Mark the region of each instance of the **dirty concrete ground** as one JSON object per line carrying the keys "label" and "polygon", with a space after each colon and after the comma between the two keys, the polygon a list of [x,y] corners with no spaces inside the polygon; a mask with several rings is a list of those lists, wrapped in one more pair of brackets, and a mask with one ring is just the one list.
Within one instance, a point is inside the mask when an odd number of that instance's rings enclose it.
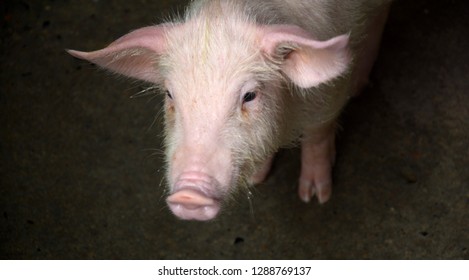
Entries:
{"label": "dirty concrete ground", "polygon": [[180,221],[173,217],[165,205],[162,186],[161,119],[153,120],[161,107],[161,97],[129,98],[144,88],[142,84],[110,75],[66,54],[64,48],[87,50],[99,49],[130,30],[160,22],[170,14],[181,10],[186,1],[52,1],[8,1],[1,1],[0,108],[0,258],[11,259],[467,259],[469,255],[469,14],[469,2],[432,0],[396,1],[392,8],[381,51],[373,72],[370,86],[345,109],[337,145],[338,157],[334,173],[335,187],[331,201],[321,206],[316,203],[304,204],[297,198],[296,187],[299,171],[299,149],[280,150],[268,182],[253,189],[254,196],[250,202],[243,195],[215,221],[204,223]]}

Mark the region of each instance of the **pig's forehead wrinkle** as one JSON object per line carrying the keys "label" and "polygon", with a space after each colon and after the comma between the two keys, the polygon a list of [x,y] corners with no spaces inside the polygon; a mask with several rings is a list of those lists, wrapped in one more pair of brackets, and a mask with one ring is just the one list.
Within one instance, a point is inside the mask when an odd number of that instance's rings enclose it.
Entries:
{"label": "pig's forehead wrinkle", "polygon": [[249,15],[240,15],[227,9],[222,15],[213,13],[194,13],[178,26],[178,28],[167,34],[168,50],[160,59],[159,64],[163,76],[172,83],[177,83],[174,87],[180,90],[189,90],[198,94],[204,91],[222,92],[239,90],[243,81],[253,79],[265,82],[272,80],[278,80],[279,71],[265,61],[258,44],[258,30]]}
{"label": "pig's forehead wrinkle", "polygon": [[169,38],[170,57],[176,58],[179,57],[183,59],[191,60],[187,62],[201,62],[205,64],[220,62],[220,57],[226,57],[242,59],[250,56],[255,48],[253,40],[247,33],[240,30],[231,30],[221,25],[215,26],[209,22],[199,27],[195,27],[191,26],[175,34]]}
{"label": "pig's forehead wrinkle", "polygon": [[212,42],[207,42],[207,40],[203,40],[203,44],[199,47],[190,48],[182,46],[183,50],[172,52],[166,59],[164,72],[169,76],[182,82],[191,82],[206,87],[213,86],[214,83],[219,85],[224,84],[231,84],[237,80],[241,79],[245,79],[245,76],[252,76],[258,73],[265,73],[265,69],[262,69],[262,61],[256,58],[256,52],[248,50],[235,46],[231,42],[226,42],[227,46],[220,46],[220,48],[215,47]]}
{"label": "pig's forehead wrinkle", "polygon": [[174,56],[183,55],[192,60],[196,59],[200,62],[204,62],[209,63],[209,60],[216,61],[217,52],[233,55],[242,55],[244,51],[253,47],[256,35],[255,24],[246,13],[240,13],[239,9],[235,9],[232,5],[228,5],[230,1],[224,1],[220,3],[216,1],[201,1],[198,7],[193,7],[188,12],[185,19],[174,32],[167,33],[170,52],[170,56]]}
{"label": "pig's forehead wrinkle", "polygon": [[162,74],[168,76],[184,77],[184,80],[200,83],[214,81],[231,83],[233,78],[237,79],[246,75],[254,77],[263,81],[268,81],[274,79],[278,79],[278,69],[272,64],[267,62],[264,58],[260,50],[250,38],[244,38],[239,34],[235,34],[231,36],[225,33],[220,35],[219,32],[212,28],[209,30],[198,30],[188,32],[179,36],[174,36],[174,40],[170,40],[169,51],[162,58],[159,62],[162,69]]}

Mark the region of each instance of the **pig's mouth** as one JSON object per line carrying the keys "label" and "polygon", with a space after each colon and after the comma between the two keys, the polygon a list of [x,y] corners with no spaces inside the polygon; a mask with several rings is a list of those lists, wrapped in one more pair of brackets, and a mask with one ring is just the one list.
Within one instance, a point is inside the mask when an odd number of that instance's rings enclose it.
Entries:
{"label": "pig's mouth", "polygon": [[177,181],[171,194],[166,200],[172,212],[178,217],[185,220],[195,220],[204,221],[212,219],[217,215],[220,210],[221,200],[220,195],[216,193],[219,185],[216,180],[202,173],[191,172],[182,174]]}

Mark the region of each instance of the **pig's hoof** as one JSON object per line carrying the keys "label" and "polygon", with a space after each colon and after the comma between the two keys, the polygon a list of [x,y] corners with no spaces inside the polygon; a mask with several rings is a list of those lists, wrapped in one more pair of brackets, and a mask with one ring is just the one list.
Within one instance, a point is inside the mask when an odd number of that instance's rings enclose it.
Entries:
{"label": "pig's hoof", "polygon": [[167,198],[167,202],[172,212],[177,216],[182,219],[187,220],[198,220],[203,221],[213,219],[218,213],[220,209],[220,204],[218,200],[213,198],[209,197],[200,191],[190,188],[184,188],[186,189],[181,189],[171,195]]}
{"label": "pig's hoof", "polygon": [[250,177],[249,182],[252,185],[260,184],[260,183],[264,182],[268,175],[272,165],[274,156],[272,155],[262,164],[260,169]]}
{"label": "pig's hoof", "polygon": [[309,136],[303,139],[301,154],[301,173],[299,181],[299,187],[298,192],[301,199],[305,202],[308,203],[315,194],[317,197],[320,204],[325,203],[330,199],[332,191],[332,183],[331,172],[335,159],[335,147],[334,143],[335,135],[335,125],[332,124],[305,134]]}
{"label": "pig's hoof", "polygon": [[300,199],[306,203],[310,202],[311,198],[315,195],[317,196],[319,203],[323,204],[329,200],[331,196],[332,192],[332,184],[331,180],[328,180],[320,182],[316,182],[313,180],[301,179],[300,177],[299,183],[299,187],[298,191]]}

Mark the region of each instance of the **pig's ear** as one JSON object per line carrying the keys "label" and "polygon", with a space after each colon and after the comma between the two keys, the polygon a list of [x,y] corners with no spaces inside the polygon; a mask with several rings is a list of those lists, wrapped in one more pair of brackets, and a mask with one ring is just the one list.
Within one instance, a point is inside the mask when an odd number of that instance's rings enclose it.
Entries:
{"label": "pig's ear", "polygon": [[320,41],[316,40],[307,32],[298,26],[290,25],[271,25],[263,28],[261,43],[262,50],[270,57],[279,63],[282,71],[298,86],[302,88],[307,88],[315,86],[328,81],[344,73],[350,61],[350,56],[348,50],[348,35],[341,35],[330,39],[326,41]]}
{"label": "pig's ear", "polygon": [[139,29],[127,34],[113,42],[107,47],[100,50],[89,52],[84,52],[72,50],[67,50],[72,56],[89,61],[114,72],[135,78],[151,82],[156,83],[160,80],[160,76],[156,67],[156,61],[161,54],[166,50],[166,44],[165,33],[170,26],[164,25],[159,25],[157,26],[152,26]]}

